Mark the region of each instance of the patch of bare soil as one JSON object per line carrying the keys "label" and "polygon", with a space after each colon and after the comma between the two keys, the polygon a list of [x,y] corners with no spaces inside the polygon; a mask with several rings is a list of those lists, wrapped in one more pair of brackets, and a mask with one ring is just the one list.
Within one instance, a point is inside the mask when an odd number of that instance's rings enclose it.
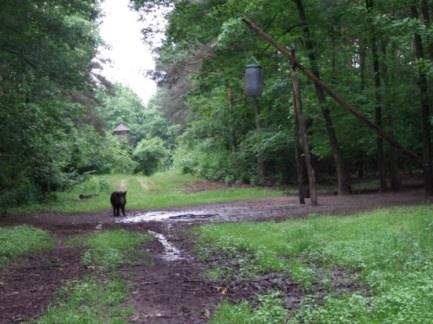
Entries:
{"label": "patch of bare soil", "polygon": [[9,266],[0,270],[0,323],[19,323],[33,319],[40,315],[54,299],[60,287],[64,285],[67,281],[75,280],[81,277],[87,272],[85,268],[81,266],[80,259],[80,249],[73,247],[59,247],[51,251],[42,251],[19,259]]}

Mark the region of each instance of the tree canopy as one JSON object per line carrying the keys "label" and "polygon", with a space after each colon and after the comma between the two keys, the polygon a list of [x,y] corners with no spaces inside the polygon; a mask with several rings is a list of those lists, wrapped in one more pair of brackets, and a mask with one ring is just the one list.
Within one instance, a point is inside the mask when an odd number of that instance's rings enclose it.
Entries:
{"label": "tree canopy", "polygon": [[[283,45],[295,49],[299,60],[350,103],[355,106],[374,123],[396,138],[402,145],[412,148],[424,160],[424,173],[431,173],[431,96],[429,91],[433,69],[433,30],[431,24],[433,5],[426,0],[362,1],[331,0],[253,1],[210,0],[196,1],[140,1],[148,6],[171,5],[165,42],[159,51],[159,75],[164,76],[162,98],[177,98],[165,114],[174,121],[182,113],[185,132],[179,143],[179,150],[189,153],[190,157],[180,154],[187,170],[213,178],[255,182],[257,178],[256,160],[264,159],[267,181],[278,182],[293,181],[294,163],[292,138],[294,123],[289,61],[274,48],[261,40],[243,24],[241,17],[249,17]],[[305,78],[301,78],[302,94],[314,164],[320,178],[335,174],[350,178],[367,173],[376,174],[381,180],[381,189],[399,189],[400,174],[418,169],[415,163],[388,145],[327,97]],[[261,63],[266,79],[259,115],[255,116],[253,102],[245,96],[243,89],[243,72],[246,64]],[[260,122],[260,131],[255,124],[257,118]]]}

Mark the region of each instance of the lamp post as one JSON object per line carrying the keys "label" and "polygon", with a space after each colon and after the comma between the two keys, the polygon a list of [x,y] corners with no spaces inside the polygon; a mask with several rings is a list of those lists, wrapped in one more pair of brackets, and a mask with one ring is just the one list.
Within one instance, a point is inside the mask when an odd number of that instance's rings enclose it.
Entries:
{"label": "lamp post", "polygon": [[[260,118],[260,107],[259,100],[262,94],[264,86],[264,78],[262,68],[259,64],[250,64],[245,67],[245,90],[247,95],[253,98],[255,111],[255,116],[256,129],[259,135],[261,131]],[[265,169],[264,160],[261,154],[262,153],[258,153],[257,160],[257,184],[264,184],[265,173]]]}

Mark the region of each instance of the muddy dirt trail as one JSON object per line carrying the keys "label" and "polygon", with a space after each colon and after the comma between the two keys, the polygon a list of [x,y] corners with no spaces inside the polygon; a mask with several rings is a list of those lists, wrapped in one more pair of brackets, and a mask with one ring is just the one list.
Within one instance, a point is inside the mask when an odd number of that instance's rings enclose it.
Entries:
{"label": "muddy dirt trail", "polygon": [[[59,239],[58,247],[54,251],[41,253],[21,258],[8,267],[0,271],[0,323],[19,323],[36,317],[44,311],[65,282],[84,277],[89,271],[80,265],[79,258],[80,251],[62,246],[63,241],[83,233],[114,228],[119,228],[150,233],[154,238],[153,242],[144,244],[144,257],[127,266],[121,267],[121,274],[127,284],[129,293],[128,304],[134,307],[135,313],[130,319],[130,323],[207,323],[216,305],[231,294],[242,297],[242,293],[230,291],[204,279],[202,274],[207,265],[199,262],[193,256],[193,243],[186,233],[191,226],[211,222],[277,220],[301,217],[312,213],[323,214],[350,214],[361,211],[383,207],[418,204],[423,202],[423,193],[415,191],[396,194],[370,194],[340,197],[336,196],[320,196],[319,207],[300,206],[295,196],[229,203],[161,210],[129,211],[127,217],[112,218],[110,211],[98,214],[62,216],[58,215],[9,216],[0,219],[0,226],[10,226],[24,223],[47,229]],[[246,295],[253,292],[245,290]]]}

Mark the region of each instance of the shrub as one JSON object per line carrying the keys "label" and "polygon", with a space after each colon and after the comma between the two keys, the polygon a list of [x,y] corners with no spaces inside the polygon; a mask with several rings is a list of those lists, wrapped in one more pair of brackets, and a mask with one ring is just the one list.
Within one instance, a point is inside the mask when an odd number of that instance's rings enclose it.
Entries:
{"label": "shrub", "polygon": [[134,151],[133,156],[135,160],[138,164],[136,168],[136,172],[141,172],[146,175],[150,175],[154,173],[163,167],[167,162],[169,155],[169,151],[165,148],[163,140],[157,137],[152,137],[154,138],[144,139],[140,141]]}

